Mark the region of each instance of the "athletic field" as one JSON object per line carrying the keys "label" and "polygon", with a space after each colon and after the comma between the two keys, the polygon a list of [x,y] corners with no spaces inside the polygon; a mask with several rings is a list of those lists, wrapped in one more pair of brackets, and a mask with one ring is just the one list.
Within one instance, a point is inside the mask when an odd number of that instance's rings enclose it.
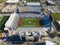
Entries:
{"label": "athletic field", "polygon": [[21,27],[38,27],[42,25],[39,24],[39,20],[41,19],[37,18],[22,18],[21,20],[20,18],[18,25]]}

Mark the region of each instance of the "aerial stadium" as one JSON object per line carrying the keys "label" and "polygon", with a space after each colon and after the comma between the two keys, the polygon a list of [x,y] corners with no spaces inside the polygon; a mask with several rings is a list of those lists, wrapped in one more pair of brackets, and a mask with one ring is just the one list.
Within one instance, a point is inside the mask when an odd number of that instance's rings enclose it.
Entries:
{"label": "aerial stadium", "polygon": [[[50,30],[50,26],[51,26],[51,21],[49,20],[49,17],[46,16],[45,14],[41,14],[41,7],[39,2],[36,2],[36,3],[34,2],[32,3],[30,2],[30,3],[27,3],[27,5],[25,4],[25,5],[24,4],[18,7],[17,11],[11,14],[10,18],[7,20],[7,22],[5,23],[5,28],[4,29],[5,31],[8,30],[9,34],[13,34],[11,32],[14,31],[14,30],[18,32],[16,34],[19,35],[17,37],[19,36],[20,41],[26,40],[25,41],[32,41],[33,40],[34,41],[34,40],[39,40],[41,38],[42,35],[44,35],[44,34],[42,34],[42,32],[45,32]],[[9,36],[7,35],[7,33],[6,33],[6,37],[2,40],[7,41],[9,38],[8,38]],[[15,40],[13,42],[14,43]],[[10,38],[12,38],[10,37]],[[5,39],[5,40],[4,39]],[[10,39],[11,40],[11,39]],[[13,40],[13,39],[12,39]]]}

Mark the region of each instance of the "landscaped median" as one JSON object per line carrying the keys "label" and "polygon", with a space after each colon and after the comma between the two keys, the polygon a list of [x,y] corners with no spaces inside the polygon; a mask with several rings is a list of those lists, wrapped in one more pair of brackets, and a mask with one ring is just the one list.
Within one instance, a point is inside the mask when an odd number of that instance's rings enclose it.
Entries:
{"label": "landscaped median", "polygon": [[53,20],[60,21],[60,13],[54,13],[56,14],[52,14],[52,17],[55,19]]}

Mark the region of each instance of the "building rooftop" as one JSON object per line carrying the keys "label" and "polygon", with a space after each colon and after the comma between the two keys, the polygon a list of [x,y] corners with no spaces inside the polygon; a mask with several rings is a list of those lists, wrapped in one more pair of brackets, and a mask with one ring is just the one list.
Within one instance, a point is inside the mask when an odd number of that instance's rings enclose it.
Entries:
{"label": "building rooftop", "polygon": [[40,5],[40,3],[38,2],[27,2],[27,5]]}
{"label": "building rooftop", "polygon": [[49,2],[47,3],[53,4],[57,4],[51,0],[47,0]]}
{"label": "building rooftop", "polygon": [[[10,17],[5,24],[5,26],[8,26],[5,28],[3,29],[5,30],[9,29],[7,27],[13,27],[16,25],[14,24],[13,24],[16,18],[17,17],[19,17],[17,15],[19,14],[13,13],[15,14],[12,13]],[[14,26],[13,26],[13,25],[14,25]]]}
{"label": "building rooftop", "polygon": [[3,8],[2,12],[7,12],[7,13],[16,11],[17,5],[8,5],[4,8]]}
{"label": "building rooftop", "polygon": [[16,3],[20,0],[7,0],[6,3]]}
{"label": "building rooftop", "polygon": [[21,7],[23,6],[19,6],[18,8],[20,15],[20,17],[23,17],[21,18],[26,17],[40,17],[41,10],[41,6],[40,5],[36,5],[32,4],[34,5],[29,5],[25,6]]}
{"label": "building rooftop", "polygon": [[45,41],[46,45],[55,45],[57,44],[50,41]]}
{"label": "building rooftop", "polygon": [[23,6],[18,7],[20,13],[21,12],[35,12],[40,13],[41,11],[41,7],[38,5],[28,5],[26,6],[25,6],[21,7]]}

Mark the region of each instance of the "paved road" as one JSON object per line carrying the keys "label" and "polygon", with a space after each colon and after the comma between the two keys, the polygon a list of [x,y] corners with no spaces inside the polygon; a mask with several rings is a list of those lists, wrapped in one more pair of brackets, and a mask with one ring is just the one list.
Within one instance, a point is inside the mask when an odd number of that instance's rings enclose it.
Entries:
{"label": "paved road", "polygon": [[10,16],[12,14],[0,14],[0,16]]}

